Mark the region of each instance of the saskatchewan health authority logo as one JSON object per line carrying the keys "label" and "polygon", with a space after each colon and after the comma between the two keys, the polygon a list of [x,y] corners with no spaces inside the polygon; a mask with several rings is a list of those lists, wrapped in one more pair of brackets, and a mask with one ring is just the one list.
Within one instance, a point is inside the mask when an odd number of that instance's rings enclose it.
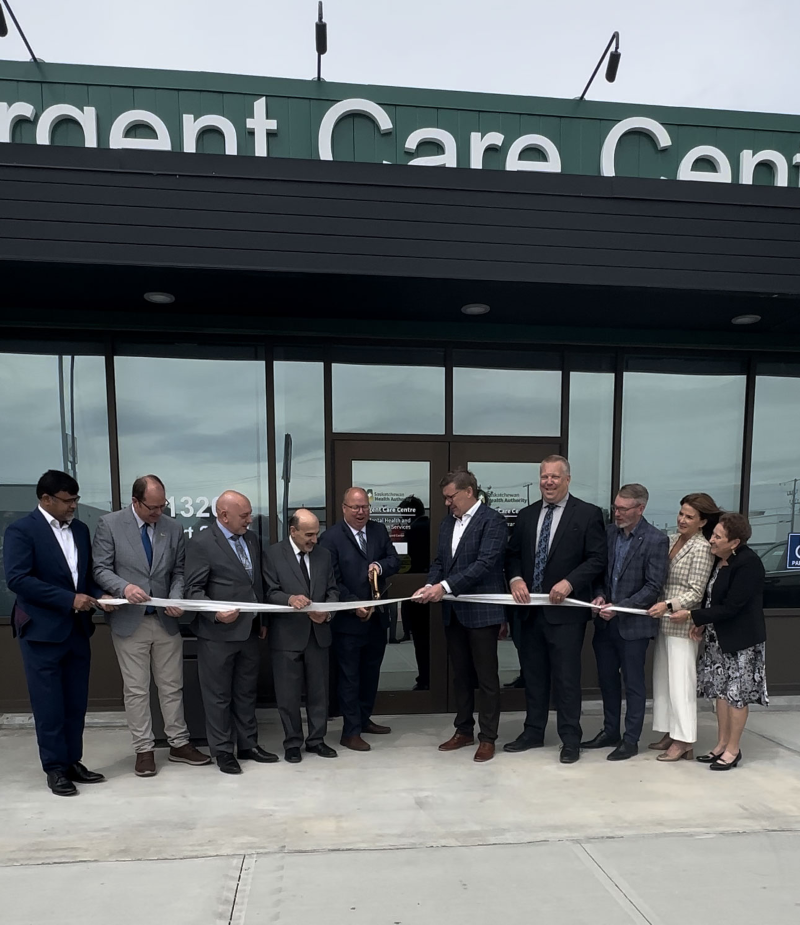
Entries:
{"label": "saskatchewan health authority logo", "polygon": [[787,559],[787,569],[792,570],[800,570],[800,533],[791,533],[788,538]]}

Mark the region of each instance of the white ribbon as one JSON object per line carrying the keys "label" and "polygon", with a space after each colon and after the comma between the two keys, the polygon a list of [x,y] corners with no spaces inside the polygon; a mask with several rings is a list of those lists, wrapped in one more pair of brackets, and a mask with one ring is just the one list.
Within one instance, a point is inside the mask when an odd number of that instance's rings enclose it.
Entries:
{"label": "white ribbon", "polygon": [[[234,610],[256,613],[319,612],[332,613],[360,608],[369,608],[416,600],[412,596],[401,598],[324,603],[314,602],[305,608],[294,608],[290,606],[261,603],[208,600],[151,598],[138,606],[169,607],[179,608],[185,611],[224,612]],[[481,594],[445,595],[444,600],[471,603],[484,603],[508,606],[574,606],[599,610],[597,606],[583,601],[568,598],[560,605],[552,605],[547,594],[530,594],[530,603],[521,604],[514,600],[511,594],[498,594]],[[640,615],[648,615],[647,610],[612,606],[607,609],[619,612]],[[120,606],[131,604],[125,599],[104,599],[99,599],[103,605]]]}

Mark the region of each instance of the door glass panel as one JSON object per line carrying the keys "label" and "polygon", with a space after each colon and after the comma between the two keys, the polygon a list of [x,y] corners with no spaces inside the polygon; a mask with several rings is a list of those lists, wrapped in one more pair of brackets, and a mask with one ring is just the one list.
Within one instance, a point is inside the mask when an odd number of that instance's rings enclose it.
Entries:
{"label": "door glass panel", "polygon": [[[401,560],[400,573],[389,579],[388,597],[404,597],[424,584],[430,561],[430,462],[416,460],[352,460],[352,484],[366,489],[371,505],[371,519],[385,526]],[[406,602],[392,606],[389,640],[381,671],[379,690],[411,690],[416,686],[427,690],[430,683],[430,624],[429,607]]]}
{"label": "door glass panel", "polygon": [[442,434],[445,428],[445,372],[443,368],[422,366],[387,366],[356,364],[332,364],[332,379],[333,429],[337,432],[361,433]]}

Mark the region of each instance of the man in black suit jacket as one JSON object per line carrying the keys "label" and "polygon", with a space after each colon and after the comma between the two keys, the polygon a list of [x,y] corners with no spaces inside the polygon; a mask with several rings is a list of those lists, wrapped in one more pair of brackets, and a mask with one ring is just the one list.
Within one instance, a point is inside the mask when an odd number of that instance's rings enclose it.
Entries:
{"label": "man in black suit jacket", "polygon": [[16,594],[11,621],[13,635],[18,636],[35,724],[41,762],[52,793],[67,797],[79,793],[74,784],[104,782],[104,775],[87,770],[81,762],[83,730],[88,700],[90,661],[90,637],[94,631],[92,613],[101,592],[92,579],[91,545],[88,527],[74,518],[79,498],[79,485],[71,475],[50,469],[40,479],[35,490],[40,504],[31,513],[8,526],[3,543],[4,570],[9,590]]}
{"label": "man in black suit jacket", "polygon": [[[440,527],[437,556],[429,572],[427,585],[416,593],[415,599],[424,604],[440,602],[444,595],[505,593],[503,564],[508,534],[504,517],[478,500],[478,487],[474,474],[466,469],[446,474],[440,483],[444,500],[450,511]],[[479,710],[479,745],[473,760],[480,762],[491,760],[494,756],[500,713],[500,689],[497,646],[499,632],[504,620],[504,608],[499,603],[444,601],[443,615],[457,710],[454,735],[438,747],[442,751],[450,751],[474,744],[474,680],[476,676],[481,695]]]}
{"label": "man in black suit jacket", "polygon": [[304,739],[301,712],[302,690],[305,681],[308,728],[305,751],[327,758],[337,758],[337,752],[323,741],[327,730],[329,655],[331,640],[331,613],[304,609],[315,603],[338,602],[339,595],[329,550],[318,546],[319,520],[310,510],[298,509],[290,518],[288,538],[268,548],[263,557],[263,572],[267,603],[293,607],[298,613],[276,612],[269,615],[269,631],[276,699],[285,734],[284,743],[286,761],[298,763],[302,757],[300,748]]}
{"label": "man in black suit jacket", "polygon": [[[280,759],[259,746],[256,707],[260,652],[259,639],[266,636],[259,614],[232,609],[218,612],[198,610],[191,627],[197,638],[198,672],[206,719],[207,738],[211,753],[222,773],[239,774],[242,768],[233,753],[236,745],[238,758],[272,764]],[[187,544],[185,568],[185,595],[187,599],[258,603],[264,600],[260,563],[261,555],[258,539],[248,528],[252,521],[252,507],[247,497],[237,491],[224,491],[216,501],[217,519],[208,528],[197,532]]]}
{"label": "man in black suit jacket", "polygon": [[[387,734],[391,732],[390,727],[373,723],[371,716],[377,693],[381,666],[386,646],[389,615],[381,608],[362,608],[338,612],[332,621],[333,645],[338,665],[337,688],[338,700],[343,719],[342,745],[357,752],[370,750],[370,744],[363,739],[362,733]],[[366,491],[359,487],[350,487],[344,494],[342,505],[343,519],[328,529],[320,538],[319,545],[330,552],[341,601],[364,601],[372,598],[371,582],[372,574],[377,573],[379,591],[386,589],[386,579],[399,571],[400,561],[384,525],[370,521],[370,506]]]}
{"label": "man in black suit jacket", "polygon": [[562,605],[567,596],[590,602],[594,580],[605,570],[607,559],[605,530],[601,509],[569,495],[570,472],[569,461],[553,454],[540,463],[541,500],[525,508],[519,513],[507,551],[506,572],[514,599],[522,605],[530,602],[530,593],[548,593],[551,605],[531,607],[522,618],[519,653],[526,694],[526,718],[523,732],[516,740],[505,745],[503,750],[516,752],[542,746],[548,716],[551,682],[557,709],[557,729],[562,742],[561,763],[573,763],[580,758],[581,725],[581,652],[590,609]]}

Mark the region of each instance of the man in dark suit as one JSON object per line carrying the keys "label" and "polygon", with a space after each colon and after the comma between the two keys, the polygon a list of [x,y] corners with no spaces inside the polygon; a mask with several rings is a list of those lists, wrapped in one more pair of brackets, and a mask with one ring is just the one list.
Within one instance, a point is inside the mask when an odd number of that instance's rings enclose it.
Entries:
{"label": "man in dark suit", "polygon": [[[440,527],[437,556],[430,569],[427,585],[416,593],[415,600],[423,604],[441,601],[444,595],[506,593],[503,566],[507,537],[507,527],[503,516],[479,501],[477,480],[469,470],[457,470],[446,475],[440,483],[444,500],[450,511]],[[473,760],[480,762],[491,760],[494,756],[500,713],[500,691],[497,646],[499,632],[504,620],[504,608],[498,604],[444,601],[443,615],[457,710],[454,735],[438,747],[442,751],[450,751],[474,744],[474,680],[476,676],[482,701],[479,707],[479,745]]]}
{"label": "man in dark suit", "polygon": [[[207,740],[213,757],[222,773],[239,774],[242,768],[233,753],[236,745],[238,759],[269,763],[280,760],[259,746],[256,713],[257,685],[260,654],[259,638],[265,638],[259,614],[232,609],[218,612],[198,610],[191,627],[197,637],[198,673],[206,719]],[[186,547],[185,594],[187,599],[264,603],[260,564],[261,554],[258,538],[247,529],[252,522],[252,508],[248,499],[237,491],[225,491],[216,499],[217,519],[207,529],[196,532]]]}
{"label": "man in dark suit", "polygon": [[330,613],[303,609],[315,602],[338,602],[339,596],[330,551],[317,545],[320,522],[310,510],[298,509],[290,518],[288,538],[268,548],[263,557],[263,572],[267,603],[293,607],[298,613],[269,613],[269,631],[276,699],[285,734],[284,743],[286,761],[296,764],[302,760],[301,748],[304,738],[301,714],[301,697],[305,681],[308,734],[305,740],[305,751],[327,758],[337,758],[337,752],[323,741],[327,730],[328,699],[329,649],[331,645]]}
{"label": "man in dark suit", "polygon": [[[375,608],[362,607],[337,613],[332,621],[333,645],[338,667],[337,691],[339,706],[343,719],[342,745],[355,751],[368,751],[372,746],[362,738],[362,733],[387,734],[391,732],[390,727],[377,724],[371,718],[377,693],[381,666],[386,646],[390,615],[379,606]],[[330,552],[340,601],[363,601],[372,599],[371,577],[376,573],[379,591],[386,589],[386,579],[399,571],[400,561],[384,525],[370,521],[370,506],[366,491],[359,487],[350,487],[344,494],[342,505],[343,519],[328,529],[320,538],[319,545]]]}
{"label": "man in dark suit", "polygon": [[[614,605],[647,610],[656,602],[665,583],[669,566],[669,538],[649,523],[643,516],[650,495],[642,484],[632,483],[620,488],[614,502],[614,523],[607,528],[608,563],[605,572],[596,582],[593,603],[601,608],[595,617],[593,642],[604,709],[604,728],[592,739],[581,744],[583,748],[614,747],[607,757],[611,761],[628,759],[638,753],[638,743],[643,725],[646,701],[645,660],[649,642],[657,634],[658,622],[649,616],[614,612]],[[622,690],[624,680],[626,704],[625,733],[620,741]]]}
{"label": "man in dark suit", "polygon": [[100,591],[92,579],[91,542],[88,527],[74,518],[79,498],[79,485],[70,474],[50,469],[39,480],[36,490],[39,505],[33,512],[9,525],[4,536],[4,569],[9,590],[17,595],[12,610],[12,632],[18,636],[34,719],[41,763],[52,793],[67,797],[78,793],[75,783],[95,783],[105,781],[104,775],[90,771],[81,763],[90,667],[90,637],[94,631],[92,615]]}
{"label": "man in dark suit", "polygon": [[551,680],[557,709],[557,729],[562,742],[560,761],[567,764],[579,761],[581,734],[581,652],[590,611],[586,608],[562,606],[567,597],[591,601],[593,583],[606,567],[607,556],[604,524],[601,509],[569,495],[570,472],[569,461],[554,454],[540,463],[540,490],[543,498],[519,512],[508,547],[506,571],[513,597],[520,604],[530,603],[530,593],[547,593],[552,605],[535,606],[524,612],[520,626],[519,654],[526,695],[526,717],[523,731],[517,739],[505,745],[504,750],[514,753],[542,746],[550,702]]}

